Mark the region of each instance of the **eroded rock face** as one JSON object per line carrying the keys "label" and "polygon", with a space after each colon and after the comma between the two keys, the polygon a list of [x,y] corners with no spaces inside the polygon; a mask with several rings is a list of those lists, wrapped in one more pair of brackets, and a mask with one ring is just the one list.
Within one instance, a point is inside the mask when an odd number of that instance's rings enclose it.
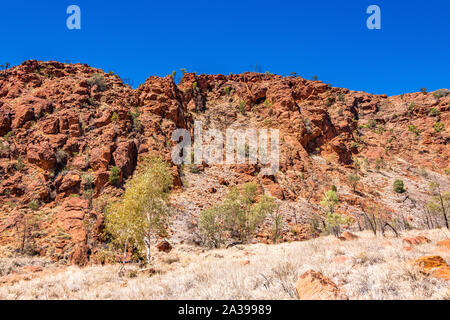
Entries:
{"label": "eroded rock face", "polygon": [[122,173],[125,179],[131,176],[135,169],[137,164],[137,150],[136,145],[134,141],[128,141],[126,142],[119,143],[116,149],[113,154],[113,156],[116,166],[118,166]]}
{"label": "eroded rock face", "polygon": [[[431,94],[414,93],[393,97],[358,92],[296,77],[246,73],[238,75],[199,75],[188,72],[177,85],[170,76],[162,78],[153,76],[135,90],[123,84],[119,77],[85,65],[31,61],[0,72],[0,137],[0,181],[0,203],[5,204],[0,211],[0,230],[8,230],[12,235],[0,243],[6,246],[15,233],[10,217],[15,217],[20,208],[26,211],[31,201],[38,201],[40,208],[56,211],[53,221],[62,227],[64,234],[57,238],[53,231],[38,240],[42,254],[83,264],[100,241],[91,241],[90,232],[82,221],[90,218],[100,222],[101,210],[94,203],[107,203],[106,197],[116,198],[123,193],[122,185],[112,186],[109,182],[110,169],[117,165],[124,182],[132,176],[142,157],[157,156],[172,164],[175,188],[186,187],[181,178],[182,169],[171,162],[171,151],[176,142],[170,140],[173,129],[184,128],[193,131],[194,120],[202,120],[205,130],[212,128],[225,132],[227,128],[245,129],[250,128],[278,129],[280,134],[280,170],[275,176],[261,177],[261,164],[243,164],[221,167],[213,173],[214,165],[201,164],[197,167],[200,180],[218,181],[217,185],[200,184],[188,198],[198,200],[199,205],[182,207],[181,216],[189,210],[195,211],[189,221],[203,209],[212,205],[212,199],[220,199],[226,188],[249,181],[258,182],[262,191],[269,193],[283,203],[305,201],[317,206],[325,192],[334,184],[339,184],[340,214],[351,216],[360,210],[361,205],[377,204],[392,211],[413,210],[414,189],[408,189],[408,199],[390,199],[384,196],[391,181],[371,185],[378,179],[375,168],[398,156],[405,165],[400,172],[410,179],[413,171],[421,167],[440,175],[448,165],[449,117],[450,94],[437,99]],[[281,207],[286,227],[281,236],[282,241],[309,239],[316,234],[305,221],[309,221],[312,207],[291,212]],[[365,173],[371,184],[370,189],[361,183],[356,194],[351,191],[346,176],[357,169],[356,157],[369,169]],[[257,236],[258,241],[271,242],[267,225]],[[90,85],[89,78],[100,73],[103,85]],[[437,133],[433,127],[439,121],[445,128]],[[288,230],[295,226],[295,234]],[[411,131],[420,130],[417,136]]]}

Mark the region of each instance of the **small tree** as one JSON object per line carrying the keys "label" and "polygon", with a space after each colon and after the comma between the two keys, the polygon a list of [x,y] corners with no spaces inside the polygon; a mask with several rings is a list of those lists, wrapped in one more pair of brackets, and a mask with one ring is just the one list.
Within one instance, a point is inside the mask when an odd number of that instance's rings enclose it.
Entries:
{"label": "small tree", "polygon": [[399,179],[398,179],[396,180],[395,180],[393,184],[393,188],[394,192],[398,193],[402,193],[405,192],[404,185],[403,181]]}
{"label": "small tree", "polygon": [[252,237],[256,230],[262,223],[268,214],[272,214],[276,207],[273,197],[263,195],[258,199],[257,187],[256,183],[245,183],[240,191],[237,187],[232,187],[225,200],[219,205],[203,211],[200,216],[200,231],[209,243],[215,246],[220,245],[220,240],[223,239],[224,232],[228,232],[233,237],[237,237],[241,242],[246,242]]}
{"label": "small tree", "polygon": [[349,219],[348,217],[344,217],[341,215],[337,213],[327,213],[326,222],[327,232],[332,233],[337,237],[340,235],[341,231],[341,225],[345,225],[349,223]]}
{"label": "small tree", "polygon": [[427,204],[427,207],[430,212],[435,215],[441,215],[444,219],[445,225],[448,230],[449,228],[448,216],[450,205],[450,191],[444,192],[441,191],[440,185],[437,181],[432,181],[429,186],[432,194],[432,198],[430,200]]}
{"label": "small tree", "polygon": [[272,225],[272,230],[273,242],[276,243],[278,239],[281,235],[283,224],[282,216],[279,211],[280,210],[275,210],[273,214],[272,215],[273,220]]}
{"label": "small tree", "polygon": [[168,197],[173,181],[173,176],[167,163],[157,159],[147,159],[132,179],[128,181],[125,187],[125,192],[121,199],[108,207],[105,219],[107,232],[111,234],[113,238],[124,250],[124,258],[129,245],[136,247],[140,253],[146,252],[145,256],[147,263],[151,263],[151,242],[153,237],[160,236],[167,236],[167,228],[171,214]]}
{"label": "small tree", "polygon": [[322,207],[326,210],[326,214],[327,213],[333,214],[338,203],[338,197],[336,191],[332,190],[330,190],[326,192],[320,203]]}
{"label": "small tree", "polygon": [[336,191],[332,189],[332,190],[327,191],[319,204],[324,208],[326,216],[325,228],[336,236],[340,236],[340,226],[349,222],[348,218],[343,217],[339,214],[335,213],[335,209],[339,202],[338,197]]}
{"label": "small tree", "polygon": [[214,206],[205,210],[200,214],[199,221],[199,225],[200,233],[203,235],[205,244],[210,247],[219,248],[223,244],[224,240],[224,233],[225,231],[223,225],[224,225],[222,212],[218,206]]}
{"label": "small tree", "polygon": [[349,181],[352,186],[353,190],[353,192],[356,192],[356,188],[358,181],[359,183],[360,178],[357,174],[353,173],[350,173],[347,177]]}

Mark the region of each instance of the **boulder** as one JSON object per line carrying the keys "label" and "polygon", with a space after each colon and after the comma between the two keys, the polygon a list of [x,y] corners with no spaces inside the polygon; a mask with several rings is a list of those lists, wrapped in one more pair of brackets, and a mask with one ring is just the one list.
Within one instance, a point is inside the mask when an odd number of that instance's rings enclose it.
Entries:
{"label": "boulder", "polygon": [[444,240],[437,242],[437,244],[438,246],[445,249],[450,250],[450,238]]}
{"label": "boulder", "polygon": [[156,248],[159,250],[157,251],[168,253],[172,250],[172,246],[171,245],[168,241],[164,240],[160,242],[156,245]]}
{"label": "boulder", "polygon": [[440,256],[424,256],[410,262],[412,263],[412,264],[417,266],[420,270],[423,273],[428,274],[438,268],[445,267],[449,267],[444,259]]}
{"label": "boulder", "polygon": [[336,284],[328,278],[321,273],[313,270],[309,270],[301,275],[298,280],[296,285],[297,295],[300,300],[334,300],[345,299],[345,295],[341,294],[340,290]]}
{"label": "boulder", "polygon": [[408,238],[404,238],[403,241],[410,245],[418,245],[431,242],[431,240],[430,240],[424,236],[420,235],[419,236]]}
{"label": "boulder", "polygon": [[341,237],[348,241],[353,240],[359,239],[360,237],[350,232],[346,231],[341,234]]}

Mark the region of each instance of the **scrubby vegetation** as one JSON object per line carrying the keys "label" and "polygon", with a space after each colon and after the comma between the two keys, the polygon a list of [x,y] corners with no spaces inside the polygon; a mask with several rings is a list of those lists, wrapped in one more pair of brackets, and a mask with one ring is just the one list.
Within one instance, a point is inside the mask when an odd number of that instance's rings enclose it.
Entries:
{"label": "scrubby vegetation", "polygon": [[217,248],[224,244],[227,235],[242,242],[248,242],[252,237],[259,226],[263,223],[266,216],[273,213],[276,207],[274,199],[266,195],[258,196],[257,187],[256,183],[248,183],[243,185],[241,191],[236,187],[232,187],[223,203],[212,207],[203,211],[200,216],[199,221],[200,231],[203,237],[205,244]]}

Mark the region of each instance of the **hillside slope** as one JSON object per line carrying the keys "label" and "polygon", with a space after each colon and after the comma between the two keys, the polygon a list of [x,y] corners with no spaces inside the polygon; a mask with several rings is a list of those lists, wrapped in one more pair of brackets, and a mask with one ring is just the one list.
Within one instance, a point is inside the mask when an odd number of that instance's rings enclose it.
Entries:
{"label": "hillside slope", "polygon": [[[194,120],[202,121],[205,130],[212,128],[224,131],[228,128],[271,128],[280,130],[280,170],[275,176],[261,176],[261,165],[208,165],[204,163],[191,170],[172,164],[176,187],[172,199],[177,214],[171,230],[173,243],[199,244],[197,218],[201,210],[221,200],[230,186],[250,181],[257,182],[261,189],[279,199],[280,210],[284,221],[282,240],[304,240],[318,235],[311,227],[313,219],[321,219],[319,203],[325,191],[337,185],[340,202],[338,212],[354,219],[350,229],[357,229],[362,223],[362,209],[374,204],[401,228],[425,228],[424,205],[429,198],[428,184],[432,180],[439,181],[443,190],[449,190],[449,180],[445,170],[449,168],[450,108],[450,93],[445,89],[432,93],[412,93],[393,97],[357,92],[298,77],[283,77],[269,74],[247,73],[236,75],[198,75],[188,72],[177,85],[170,76],[163,78],[153,76],[135,90],[125,85],[118,76],[85,65],[50,62],[27,61],[19,66],[0,72],[0,200],[0,255],[9,256],[20,252],[83,265],[89,261],[96,262],[102,247],[103,207],[122,193],[124,181],[132,175],[142,156],[156,155],[171,163],[170,152],[175,144],[169,137],[176,128],[193,129]],[[270,242],[268,221],[257,236],[257,242]],[[399,194],[392,191],[392,184],[397,178],[404,181],[406,192]],[[117,185],[110,184],[109,178],[112,167],[120,168],[120,177]],[[361,178],[354,191],[348,180],[348,174],[356,171]]]}

